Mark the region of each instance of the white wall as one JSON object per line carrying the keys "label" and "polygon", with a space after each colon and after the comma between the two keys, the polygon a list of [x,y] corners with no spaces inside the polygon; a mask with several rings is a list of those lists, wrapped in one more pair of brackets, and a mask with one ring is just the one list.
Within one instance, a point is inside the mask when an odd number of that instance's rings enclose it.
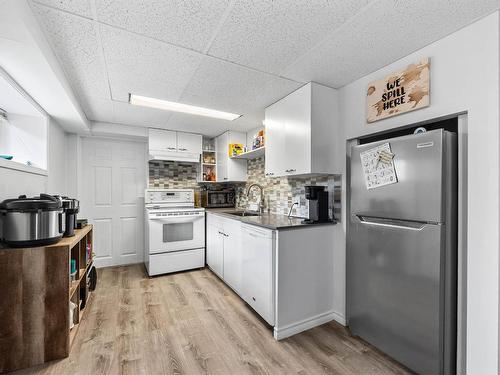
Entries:
{"label": "white wall", "polygon": [[48,174],[47,187],[46,189],[47,193],[51,194],[68,195],[67,157],[67,135],[57,122],[50,118],[49,126],[48,143],[49,144],[48,151]]}
{"label": "white wall", "polygon": [[[499,74],[499,53],[500,49],[499,30],[499,11],[487,17],[340,89],[341,122],[344,130],[344,140],[359,136],[461,112],[468,112],[468,205],[467,314],[467,374],[498,374],[499,266],[499,112],[500,92]],[[379,79],[425,57],[431,57],[430,104],[428,108],[397,116],[368,125],[365,119],[366,90],[369,82]],[[336,261],[345,263],[345,248],[346,196],[344,191],[343,198],[343,214],[342,251],[336,251]],[[343,300],[343,305],[338,307],[345,315],[345,297],[336,296],[337,303]],[[339,275],[337,282],[342,284],[341,290],[345,290],[345,275]]]}

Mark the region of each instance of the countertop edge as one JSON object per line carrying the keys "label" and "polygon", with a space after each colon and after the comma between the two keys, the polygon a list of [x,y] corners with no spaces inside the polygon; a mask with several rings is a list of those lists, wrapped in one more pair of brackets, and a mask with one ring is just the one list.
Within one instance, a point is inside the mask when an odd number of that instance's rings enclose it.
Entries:
{"label": "countertop edge", "polygon": [[[320,226],[328,226],[338,224],[334,221],[330,222],[310,224],[306,224],[298,222],[293,223],[289,225],[274,225],[265,223],[261,223],[247,220],[243,217],[232,215],[227,212],[239,212],[244,211],[237,209],[206,209],[206,212],[215,215],[239,221],[242,223],[256,226],[272,230],[292,230],[301,229],[312,228]],[[273,216],[280,217],[283,215],[271,214],[264,214],[264,216]],[[304,219],[295,217],[291,220],[302,220]],[[254,216],[250,218],[256,218]]]}

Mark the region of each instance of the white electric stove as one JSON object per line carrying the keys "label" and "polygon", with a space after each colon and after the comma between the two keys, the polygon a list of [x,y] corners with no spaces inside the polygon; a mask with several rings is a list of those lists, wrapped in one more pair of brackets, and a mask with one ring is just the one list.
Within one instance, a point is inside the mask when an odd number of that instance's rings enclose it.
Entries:
{"label": "white electric stove", "polygon": [[205,263],[205,215],[204,208],[194,208],[194,189],[147,189],[145,193],[145,216],[146,220],[145,233],[146,242],[145,251],[145,265],[150,276],[204,267]]}

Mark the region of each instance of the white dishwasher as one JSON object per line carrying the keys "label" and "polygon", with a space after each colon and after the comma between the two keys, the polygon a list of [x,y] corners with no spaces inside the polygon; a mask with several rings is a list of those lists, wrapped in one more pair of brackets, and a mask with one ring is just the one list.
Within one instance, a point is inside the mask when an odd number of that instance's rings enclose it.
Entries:
{"label": "white dishwasher", "polygon": [[271,325],[275,326],[275,305],[274,301],[275,297],[274,273],[275,267],[275,233],[274,231],[252,225],[242,224],[242,289],[243,299],[261,316]]}

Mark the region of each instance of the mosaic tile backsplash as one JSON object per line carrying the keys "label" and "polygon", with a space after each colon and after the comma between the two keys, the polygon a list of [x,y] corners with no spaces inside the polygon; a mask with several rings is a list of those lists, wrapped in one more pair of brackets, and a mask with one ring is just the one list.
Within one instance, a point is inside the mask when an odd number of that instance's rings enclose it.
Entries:
{"label": "mosaic tile backsplash", "polygon": [[[247,171],[248,179],[246,183],[235,184],[237,208],[243,209],[247,207],[246,190],[254,182],[264,187],[265,210],[271,213],[287,215],[292,204],[297,201],[299,205],[295,205],[292,211],[292,216],[308,217],[308,202],[305,198],[305,185],[326,185],[330,194],[329,200],[331,213],[333,205],[333,193],[336,182],[335,176],[322,176],[302,178],[292,177],[271,178],[265,177],[265,159],[261,158],[251,159],[247,161]],[[149,188],[185,188],[200,189],[201,185],[197,183],[197,164],[193,164],[173,161],[150,161],[149,166]],[[253,188],[249,197],[250,204],[259,202],[259,189]],[[209,189],[220,189],[223,184],[210,184]]]}
{"label": "mosaic tile backsplash", "polygon": [[[332,213],[333,201],[333,194],[335,183],[335,176],[320,176],[303,178],[293,177],[269,178],[265,176],[265,163],[264,156],[260,158],[248,160],[247,169],[248,181],[244,184],[238,184],[236,189],[237,205],[240,208],[245,208],[247,204],[246,190],[253,182],[261,185],[264,189],[265,209],[271,213],[287,215],[291,206],[294,202],[298,202],[300,206],[295,205],[292,211],[292,216],[304,217],[308,217],[308,200],[305,199],[305,185],[321,185],[326,186],[330,194],[329,200],[330,204],[330,210]],[[259,199],[259,189],[253,188],[249,197],[250,203],[257,203]]]}
{"label": "mosaic tile backsplash", "polygon": [[193,189],[198,188],[197,179],[197,164],[172,161],[149,161],[149,188],[191,188]]}

